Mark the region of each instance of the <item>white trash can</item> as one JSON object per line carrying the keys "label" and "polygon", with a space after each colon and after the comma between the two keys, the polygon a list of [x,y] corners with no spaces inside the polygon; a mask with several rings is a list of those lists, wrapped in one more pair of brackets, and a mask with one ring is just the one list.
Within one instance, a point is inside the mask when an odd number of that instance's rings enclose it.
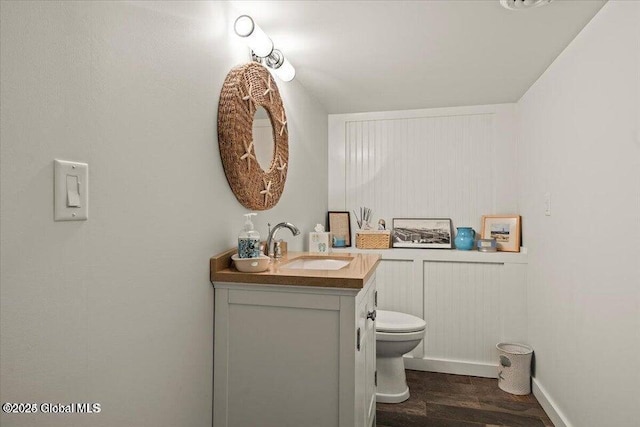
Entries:
{"label": "white trash can", "polygon": [[526,395],[531,393],[531,387],[530,378],[533,349],[527,345],[511,343],[498,343],[496,346],[499,353],[498,380],[499,388],[506,392],[517,395]]}

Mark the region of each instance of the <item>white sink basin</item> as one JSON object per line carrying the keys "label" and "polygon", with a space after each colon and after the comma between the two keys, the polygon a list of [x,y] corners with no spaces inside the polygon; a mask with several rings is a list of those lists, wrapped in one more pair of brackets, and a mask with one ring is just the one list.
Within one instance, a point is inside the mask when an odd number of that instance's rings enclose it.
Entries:
{"label": "white sink basin", "polygon": [[298,258],[282,266],[281,268],[286,269],[313,270],[338,270],[346,266],[351,262],[352,258]]}

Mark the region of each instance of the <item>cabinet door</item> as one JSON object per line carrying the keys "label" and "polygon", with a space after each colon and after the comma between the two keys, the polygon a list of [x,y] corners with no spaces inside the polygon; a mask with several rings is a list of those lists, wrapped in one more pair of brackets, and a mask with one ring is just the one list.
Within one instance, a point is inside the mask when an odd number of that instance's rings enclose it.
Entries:
{"label": "cabinet door", "polygon": [[367,426],[372,426],[375,418],[376,404],[376,388],[377,384],[376,361],[376,356],[375,315],[376,311],[375,296],[375,282],[367,298],[367,314],[371,316],[366,319],[365,335],[366,347],[362,349],[365,353],[365,369],[366,373],[365,388],[365,402]]}
{"label": "cabinet door", "polygon": [[375,397],[376,387],[375,383],[376,357],[375,324],[375,305],[374,301],[375,295],[375,282],[372,286],[368,287],[366,293],[360,302],[357,309],[357,322],[359,338],[359,348],[356,353],[356,426],[361,427],[368,427],[372,426],[375,415]]}
{"label": "cabinet door", "polygon": [[[340,296],[282,291],[264,291],[237,289],[216,289],[214,379],[214,427],[221,427],[337,427],[340,414],[338,395],[340,389],[340,334],[336,333],[340,326]],[[354,427],[352,422],[341,424],[347,427]],[[352,340],[349,346],[353,352]]]}

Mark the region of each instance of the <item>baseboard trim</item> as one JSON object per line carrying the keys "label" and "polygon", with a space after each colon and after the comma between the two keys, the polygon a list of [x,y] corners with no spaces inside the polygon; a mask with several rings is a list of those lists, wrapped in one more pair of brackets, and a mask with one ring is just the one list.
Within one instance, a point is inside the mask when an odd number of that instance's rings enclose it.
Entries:
{"label": "baseboard trim", "polygon": [[532,392],[553,423],[555,427],[572,427],[572,424],[568,421],[566,417],[558,408],[544,387],[534,378],[532,378]]}
{"label": "baseboard trim", "polygon": [[422,358],[404,357],[405,368],[413,370],[446,373],[491,378],[497,378],[497,365],[483,363],[444,359]]}

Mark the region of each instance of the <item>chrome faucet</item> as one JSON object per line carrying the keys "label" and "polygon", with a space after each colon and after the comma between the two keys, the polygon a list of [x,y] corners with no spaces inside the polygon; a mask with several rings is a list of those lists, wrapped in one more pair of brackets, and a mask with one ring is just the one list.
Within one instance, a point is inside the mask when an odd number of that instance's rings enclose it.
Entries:
{"label": "chrome faucet", "polygon": [[292,233],[295,236],[299,235],[300,233],[299,229],[294,225],[285,221],[274,226],[269,232],[268,238],[264,250],[265,255],[276,258],[280,258],[282,256],[278,243],[275,239],[276,233],[282,228],[288,228]]}

